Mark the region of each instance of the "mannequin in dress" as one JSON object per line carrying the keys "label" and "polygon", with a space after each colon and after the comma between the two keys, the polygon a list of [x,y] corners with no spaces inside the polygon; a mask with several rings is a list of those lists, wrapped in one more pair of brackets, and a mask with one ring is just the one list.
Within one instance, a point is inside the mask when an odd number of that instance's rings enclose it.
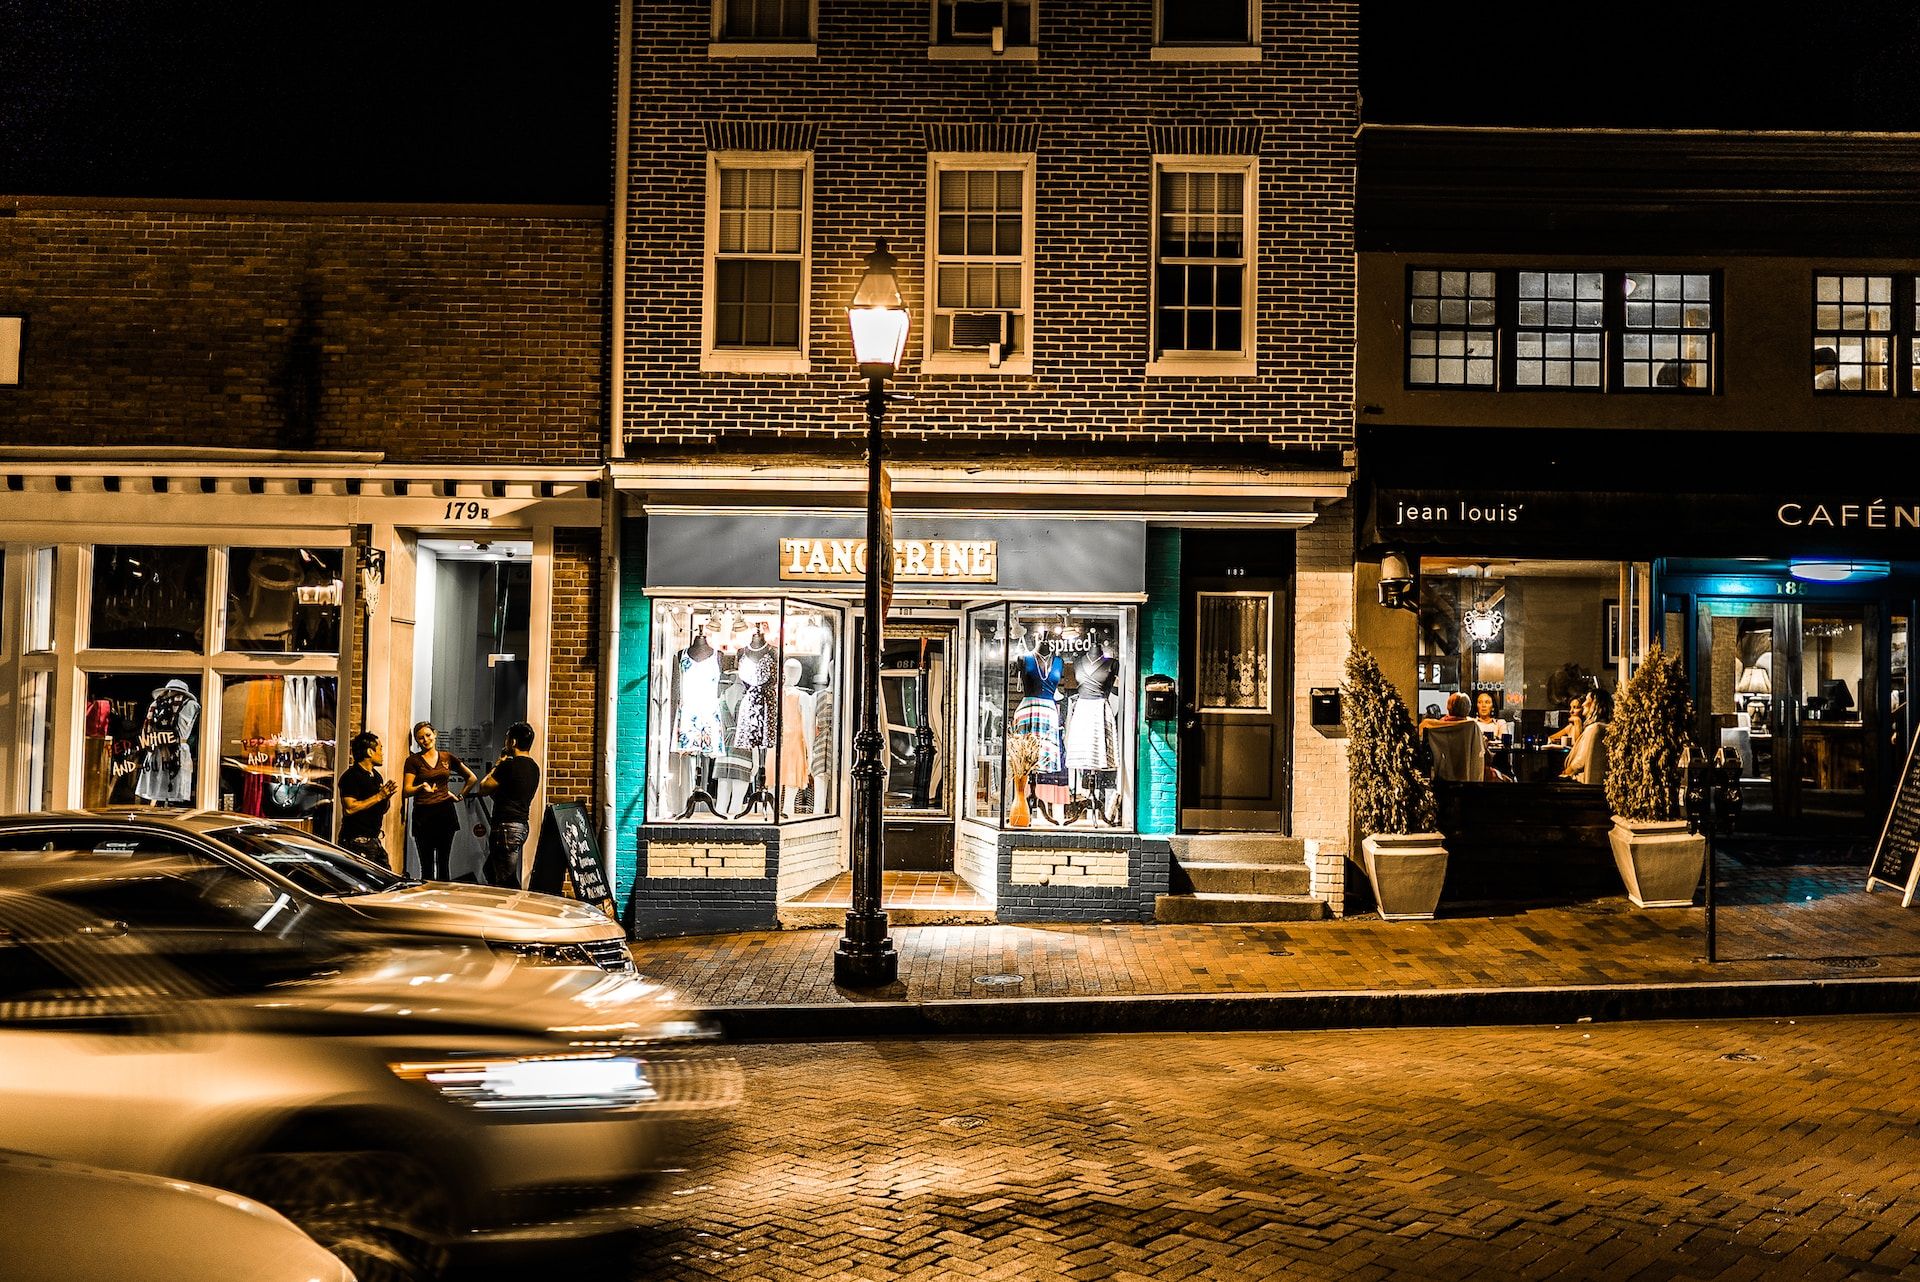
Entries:
{"label": "mannequin in dress", "polygon": [[832,785],[832,765],[836,730],[835,705],[835,692],[832,686],[830,666],[823,661],[812,699],[812,710],[807,741],[810,774],[812,779],[814,814],[830,813],[834,802],[834,796],[829,790]]}
{"label": "mannequin in dress", "polygon": [[782,813],[789,818],[801,813],[798,802],[810,779],[807,734],[811,724],[810,696],[801,687],[806,665],[799,658],[790,658],[783,664],[782,679],[778,770]]}
{"label": "mannequin in dress", "polygon": [[714,807],[720,817],[731,818],[744,812],[754,766],[752,753],[746,749],[733,747],[732,732],[737,723],[740,706],[745,689],[738,680],[727,679],[721,692],[720,701],[723,747],[715,760]]}
{"label": "mannequin in dress", "polygon": [[717,813],[713,791],[713,759],[721,753],[727,738],[720,707],[721,663],[703,628],[696,626],[690,643],[675,659],[673,752],[687,755],[690,759],[691,790],[680,818],[690,817],[695,807],[703,804],[712,812]]}

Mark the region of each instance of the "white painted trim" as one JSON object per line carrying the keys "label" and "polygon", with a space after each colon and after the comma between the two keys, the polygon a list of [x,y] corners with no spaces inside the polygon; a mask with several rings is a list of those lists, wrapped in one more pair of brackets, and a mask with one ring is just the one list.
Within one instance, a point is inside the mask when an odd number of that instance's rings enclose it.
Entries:
{"label": "white painted trim", "polygon": [[814,42],[771,42],[715,41],[708,44],[707,53],[710,58],[818,58],[818,45]]}
{"label": "white painted trim", "polygon": [[[1149,237],[1149,300],[1146,373],[1153,375],[1165,373],[1186,374],[1170,365],[1192,361],[1212,363],[1212,376],[1256,374],[1260,335],[1258,308],[1259,253],[1258,235],[1261,200],[1259,159],[1251,155],[1211,155],[1155,154],[1152,159]],[[1244,175],[1243,204],[1243,245],[1246,277],[1243,288],[1242,347],[1238,353],[1177,351],[1156,355],[1157,339],[1156,325],[1159,266],[1160,175],[1169,172],[1237,172]],[[1251,368],[1227,370],[1225,364],[1238,361]]]}
{"label": "white painted trim", "polygon": [[1242,63],[1262,61],[1262,49],[1257,45],[1197,46],[1171,46],[1155,45],[1150,52],[1150,61],[1182,63]]}
{"label": "white painted trim", "polygon": [[970,62],[1038,62],[1038,48],[1031,45],[1007,47],[1003,52],[996,54],[988,47],[972,45],[941,45],[933,44],[928,46],[927,57],[931,61]]}
{"label": "white painted trim", "polygon": [[1239,356],[1209,357],[1192,353],[1181,353],[1149,360],[1143,368],[1143,373],[1149,377],[1216,378],[1258,376],[1257,360]]}
{"label": "white painted trim", "polygon": [[[1192,61],[1225,60],[1209,58],[1209,54],[1235,52],[1244,55],[1230,60],[1258,60],[1262,37],[1262,0],[1246,0],[1248,40],[1246,44],[1212,45],[1198,45],[1164,44],[1163,27],[1164,12],[1168,3],[1180,3],[1180,0],[1155,0],[1153,16],[1153,45],[1152,56],[1154,60],[1187,60]],[[1192,54],[1202,55],[1199,57],[1185,57]],[[1163,50],[1168,56],[1163,59]]]}
{"label": "white painted trim", "polygon": [[[716,44],[728,45],[736,47],[758,47],[749,42],[724,40],[722,36],[725,14],[726,0],[712,0],[710,15],[710,38]],[[808,33],[817,39],[819,32],[819,0],[809,0]],[[790,44],[796,46],[802,42],[776,42],[783,47]]]}
{"label": "white painted trim", "polygon": [[[1036,189],[1037,185],[1037,156],[1033,153],[930,152],[927,156],[925,203],[925,317],[921,338],[922,374],[966,373],[993,376],[1032,374],[1032,350],[1038,329],[1035,290],[1037,247]],[[1021,268],[1022,312],[1026,322],[1026,340],[1012,359],[1004,360],[998,368],[991,365],[985,353],[937,352],[933,345],[936,307],[938,251],[938,179],[943,170],[979,171],[1016,170],[1022,174],[1022,232],[1023,248]]]}
{"label": "white painted trim", "polygon": [[[550,722],[552,657],[553,567],[554,530],[550,525],[534,530],[530,578],[526,721],[537,730],[533,756],[540,770],[540,780],[529,812],[534,822],[523,851],[520,884],[525,885],[537,850],[540,826],[544,823],[549,784],[548,753],[552,742]],[[488,745],[489,752],[498,745]]]}
{"label": "white painted trim", "polygon": [[[707,152],[705,227],[703,259],[701,371],[793,373],[808,373],[813,226],[813,153],[788,151],[755,152],[724,150]],[[722,167],[782,169],[798,169],[801,174],[801,215],[798,349],[728,349],[715,346],[717,306],[716,288],[720,183],[719,177]],[[798,362],[799,368],[788,368],[788,362]]]}

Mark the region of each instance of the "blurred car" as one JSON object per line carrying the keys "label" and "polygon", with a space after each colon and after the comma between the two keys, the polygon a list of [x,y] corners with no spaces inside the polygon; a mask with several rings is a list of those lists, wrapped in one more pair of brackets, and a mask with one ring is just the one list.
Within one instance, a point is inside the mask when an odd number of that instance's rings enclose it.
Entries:
{"label": "blurred car", "polygon": [[11,1282],[68,1282],[82,1278],[112,1278],[127,1282],[354,1282],[353,1273],[283,1216],[253,1200],[184,1181],[114,1171],[0,1150],[0,1276]]}
{"label": "blurred car", "polygon": [[274,891],[265,898],[308,909],[300,917],[306,929],[334,932],[364,930],[419,937],[483,942],[492,949],[547,962],[591,965],[608,972],[631,973],[634,967],[623,928],[598,908],[554,895],[461,883],[413,881],[330,842],[275,822],[222,812],[116,807],[0,817],[0,863],[10,854],[55,857],[96,854],[132,860],[160,857],[193,859]]}
{"label": "blurred car", "polygon": [[364,1281],[433,1276],[455,1251],[594,1236],[626,1225],[622,1212],[662,1164],[675,1160],[678,1124],[738,1101],[741,1075],[670,993],[633,975],[535,963],[478,948],[384,947],[303,927],[314,905],[282,904],[281,893],[209,866],[195,854],[174,858],[77,855],[62,859],[0,860],[0,1146],[208,1184],[265,1201],[347,1262]]}

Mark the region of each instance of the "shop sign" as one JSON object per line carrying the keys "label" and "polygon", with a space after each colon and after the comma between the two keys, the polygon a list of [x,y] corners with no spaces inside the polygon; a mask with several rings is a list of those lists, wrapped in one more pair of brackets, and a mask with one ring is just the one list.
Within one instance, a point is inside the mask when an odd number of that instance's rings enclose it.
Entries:
{"label": "shop sign", "polygon": [[[996,583],[999,575],[997,540],[893,539],[892,578],[904,582]],[[784,537],[780,539],[780,578],[784,581],[813,582],[857,581],[865,577],[867,540],[856,538]]]}

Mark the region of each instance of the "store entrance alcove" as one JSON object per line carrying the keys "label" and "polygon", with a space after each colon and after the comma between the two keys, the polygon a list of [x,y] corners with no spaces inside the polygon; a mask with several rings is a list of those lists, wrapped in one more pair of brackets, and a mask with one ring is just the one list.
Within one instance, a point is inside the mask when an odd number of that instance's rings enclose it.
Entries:
{"label": "store entrance alcove", "polygon": [[[882,875],[882,909],[889,914],[889,926],[965,924],[992,924],[996,919],[992,904],[969,883],[952,872],[884,871]],[[852,872],[843,872],[779,906],[780,925],[791,928],[843,926],[852,900]]]}

